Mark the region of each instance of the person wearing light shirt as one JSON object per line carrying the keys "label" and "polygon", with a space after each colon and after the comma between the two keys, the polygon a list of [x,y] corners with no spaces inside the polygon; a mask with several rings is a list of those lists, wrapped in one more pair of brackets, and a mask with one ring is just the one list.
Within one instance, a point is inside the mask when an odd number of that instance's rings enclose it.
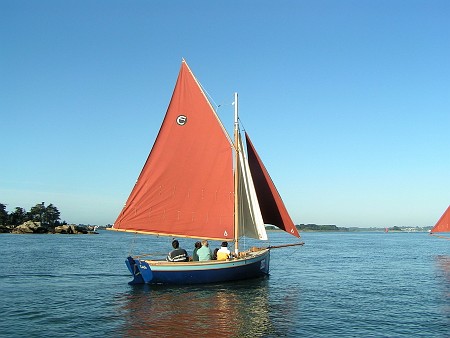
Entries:
{"label": "person wearing light shirt", "polygon": [[198,260],[201,261],[211,260],[212,258],[212,253],[207,240],[203,240],[201,243],[202,247],[197,250]]}
{"label": "person wearing light shirt", "polygon": [[231,253],[229,249],[228,248],[228,243],[226,242],[222,242],[221,248],[218,250],[217,255],[217,260],[227,260],[230,256]]}

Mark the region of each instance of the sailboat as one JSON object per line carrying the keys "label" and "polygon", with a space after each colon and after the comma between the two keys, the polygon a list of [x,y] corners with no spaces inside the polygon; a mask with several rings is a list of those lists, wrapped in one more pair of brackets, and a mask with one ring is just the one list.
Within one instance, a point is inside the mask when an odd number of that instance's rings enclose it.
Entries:
{"label": "sailboat", "polygon": [[[430,234],[433,235],[436,233],[450,233],[450,204],[443,214],[432,229],[430,230]],[[443,236],[439,236],[437,237],[442,237],[448,239],[450,239],[450,238]]]}
{"label": "sailboat", "polygon": [[[125,262],[133,277],[131,284],[191,284],[224,282],[264,276],[269,273],[270,252],[275,246],[239,250],[242,237],[268,240],[265,224],[271,224],[300,239],[299,234],[277,190],[246,132],[245,136],[246,152],[239,124],[238,111],[238,94],[234,93],[234,139],[230,137],[203,89],[183,58],[171,100],[155,142],[135,185],[111,230],[139,233],[161,236],[192,238],[232,242],[235,253],[227,260],[176,262],[149,259],[146,255],[128,257]],[[301,245],[305,243],[299,242],[276,247]]]}

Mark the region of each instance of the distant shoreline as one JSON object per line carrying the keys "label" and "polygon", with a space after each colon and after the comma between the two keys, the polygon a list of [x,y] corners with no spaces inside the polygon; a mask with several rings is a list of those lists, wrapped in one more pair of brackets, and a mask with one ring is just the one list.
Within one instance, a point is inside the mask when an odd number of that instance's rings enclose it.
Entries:
{"label": "distant shoreline", "polygon": [[[368,228],[352,227],[338,227],[335,225],[330,224],[326,225],[310,224],[301,224],[296,226],[297,230],[301,232],[359,232],[389,232],[402,233],[421,232],[425,233],[430,231],[432,227],[431,226],[421,227],[412,227],[406,226],[398,227],[400,226],[386,227],[372,227]],[[274,226],[266,226],[266,231],[276,231],[281,230]]]}

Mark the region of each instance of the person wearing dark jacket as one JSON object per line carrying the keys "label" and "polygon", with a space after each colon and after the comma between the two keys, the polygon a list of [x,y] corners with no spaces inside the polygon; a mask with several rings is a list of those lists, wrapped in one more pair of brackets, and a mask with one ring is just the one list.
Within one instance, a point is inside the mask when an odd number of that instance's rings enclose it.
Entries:
{"label": "person wearing dark jacket", "polygon": [[179,248],[179,244],[178,240],[173,240],[172,243],[173,250],[169,253],[166,259],[167,261],[174,262],[180,262],[189,261],[189,257],[185,249]]}
{"label": "person wearing dark jacket", "polygon": [[201,242],[199,241],[198,240],[195,244],[194,251],[193,249],[192,261],[199,261],[198,251],[202,246]]}

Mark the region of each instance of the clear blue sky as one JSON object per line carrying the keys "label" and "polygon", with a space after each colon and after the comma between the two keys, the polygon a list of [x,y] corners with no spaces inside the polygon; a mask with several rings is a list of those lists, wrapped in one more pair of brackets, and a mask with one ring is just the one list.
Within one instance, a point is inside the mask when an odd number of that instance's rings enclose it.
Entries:
{"label": "clear blue sky", "polygon": [[218,105],[221,118],[231,128],[233,91],[239,92],[241,118],[296,223],[335,224],[339,226],[433,226],[450,202],[450,1],[417,0],[341,1],[330,0],[290,1],[124,1],[42,0],[38,1],[0,0],[0,200],[10,212],[17,206],[28,208],[42,201],[56,205],[67,223],[113,224],[125,201],[150,150],[169,102],[183,56],[199,80]]}

